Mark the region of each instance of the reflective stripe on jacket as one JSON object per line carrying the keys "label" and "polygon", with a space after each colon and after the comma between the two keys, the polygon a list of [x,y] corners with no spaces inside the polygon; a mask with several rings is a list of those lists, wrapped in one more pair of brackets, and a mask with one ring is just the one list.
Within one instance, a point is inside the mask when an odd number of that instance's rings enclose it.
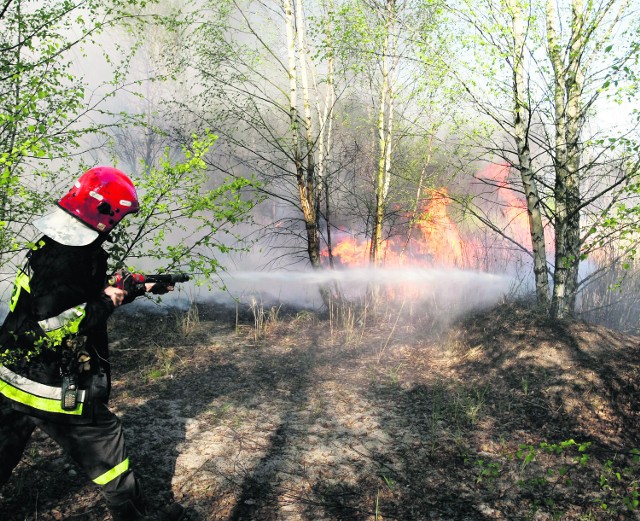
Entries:
{"label": "reflective stripe on jacket", "polygon": [[[86,302],[64,311],[56,316],[39,321],[38,323],[53,345],[61,345],[64,338],[78,333],[80,325],[85,315]],[[22,291],[30,292],[30,276],[21,269],[16,277],[10,304],[10,312],[14,311]]]}
{"label": "reflective stripe on jacket", "polygon": [[39,325],[54,344],[55,345],[60,345],[65,337],[77,334],[79,330],[80,324],[85,315],[86,302],[80,305],[64,311],[58,315],[38,322]]}
{"label": "reflective stripe on jacket", "polygon": [[76,408],[72,410],[64,410],[61,405],[62,391],[60,387],[49,386],[28,379],[15,373],[4,366],[0,365],[0,394],[11,400],[40,411],[52,413],[58,413],[70,415],[82,415],[86,394],[85,390],[78,390],[77,398],[78,404]]}
{"label": "reflective stripe on jacket", "polygon": [[20,296],[21,292],[23,289],[28,292],[30,292],[30,276],[22,270],[20,270],[17,275],[15,280],[12,294],[9,307],[10,312],[15,311],[16,306]]}

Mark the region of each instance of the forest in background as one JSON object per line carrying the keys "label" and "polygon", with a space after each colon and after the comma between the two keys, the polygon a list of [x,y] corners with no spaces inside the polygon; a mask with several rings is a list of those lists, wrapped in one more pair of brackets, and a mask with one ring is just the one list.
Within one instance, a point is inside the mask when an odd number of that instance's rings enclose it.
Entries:
{"label": "forest in background", "polygon": [[[586,319],[631,332],[638,332],[638,269],[636,260],[638,213],[638,7],[626,0],[560,1],[323,0],[155,2],[138,1],[6,0],[0,4],[0,258],[3,279],[9,282],[34,237],[30,221],[47,210],[81,172],[95,164],[113,163],[134,177],[143,209],[115,234],[110,245],[114,268],[122,266],[188,271],[203,283],[215,285],[231,259],[260,249],[261,270],[343,270],[350,267],[456,269],[513,276],[512,296],[532,298],[555,319],[578,313]],[[329,278],[318,287],[324,304],[345,299],[344,289]]]}

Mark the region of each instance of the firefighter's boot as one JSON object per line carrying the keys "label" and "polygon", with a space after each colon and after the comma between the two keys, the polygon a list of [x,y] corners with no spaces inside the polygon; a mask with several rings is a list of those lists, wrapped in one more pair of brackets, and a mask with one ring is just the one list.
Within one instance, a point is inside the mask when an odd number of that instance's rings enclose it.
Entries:
{"label": "firefighter's boot", "polygon": [[145,513],[146,511],[144,503],[141,497],[138,497],[113,506],[109,506],[109,510],[111,514],[113,521],[136,521],[144,519]]}

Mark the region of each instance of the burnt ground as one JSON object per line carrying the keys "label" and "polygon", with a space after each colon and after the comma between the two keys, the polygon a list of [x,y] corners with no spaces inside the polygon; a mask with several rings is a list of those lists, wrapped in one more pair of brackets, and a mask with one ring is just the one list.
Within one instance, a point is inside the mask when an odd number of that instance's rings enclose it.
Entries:
{"label": "burnt ground", "polygon": [[[142,311],[115,314],[110,324],[115,372],[112,406],[124,423],[131,459],[151,503],[158,504],[172,496],[190,508],[192,520],[456,520],[639,519],[640,379],[640,339],[577,321],[554,322],[523,305],[503,304],[444,325],[416,306],[358,313],[348,310],[322,317],[310,312],[287,313],[279,308],[239,312],[206,306],[161,314]],[[109,520],[109,516],[97,488],[42,434],[37,431],[19,467],[1,493],[0,516],[3,520]]]}

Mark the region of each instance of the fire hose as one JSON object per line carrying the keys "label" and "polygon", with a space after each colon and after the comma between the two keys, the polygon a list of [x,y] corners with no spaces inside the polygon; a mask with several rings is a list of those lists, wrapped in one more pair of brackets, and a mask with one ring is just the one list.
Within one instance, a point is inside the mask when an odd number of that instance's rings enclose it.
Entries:
{"label": "fire hose", "polygon": [[172,286],[178,283],[186,282],[190,280],[190,275],[183,273],[170,273],[152,274],[132,273],[125,269],[121,269],[108,278],[107,285],[121,289],[134,294],[140,291],[145,283],[155,283],[165,286]]}

